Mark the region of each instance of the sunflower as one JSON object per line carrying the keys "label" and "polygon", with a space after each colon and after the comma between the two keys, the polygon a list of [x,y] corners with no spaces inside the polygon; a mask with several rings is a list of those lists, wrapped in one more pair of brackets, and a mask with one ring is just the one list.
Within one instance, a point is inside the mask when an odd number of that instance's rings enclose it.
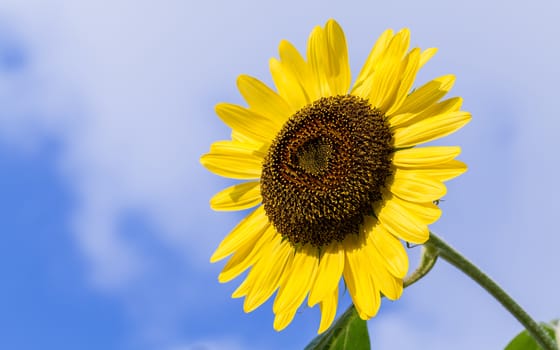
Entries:
{"label": "sunflower", "polygon": [[417,71],[435,54],[436,49],[409,49],[410,34],[408,28],[395,33],[388,29],[379,38],[352,86],[345,35],[337,22],[330,19],[324,27],[316,26],[307,41],[307,60],[287,40],[279,44],[279,59],[270,59],[270,69],[276,91],[253,77],[241,75],[236,84],[248,107],[225,103],[216,105],[216,113],[232,130],[231,140],[214,142],[200,161],[211,172],[228,178],[246,180],[217,193],[209,202],[214,210],[233,211],[256,207],[225,238],[211,257],[211,263],[231,256],[219,276],[219,282],[228,282],[249,269],[244,280],[233,294],[234,298],[244,297],[244,312],[251,312],[277,292],[272,308],[275,314],[274,329],[282,330],[289,324],[305,299],[310,307],[319,304],[321,312],[319,334],[331,325],[335,317],[342,277],[360,317],[366,320],[377,314],[383,296],[391,300],[399,299],[403,290],[403,281],[408,269],[408,258],[402,242],[422,244],[429,238],[428,226],[440,217],[441,211],[435,202],[447,193],[444,182],[465,172],[467,165],[455,159],[460,154],[460,147],[431,146],[415,147],[455,132],[471,119],[470,114],[461,110],[462,99],[458,97],[442,100],[454,83],[454,75],[442,76],[412,90]]}

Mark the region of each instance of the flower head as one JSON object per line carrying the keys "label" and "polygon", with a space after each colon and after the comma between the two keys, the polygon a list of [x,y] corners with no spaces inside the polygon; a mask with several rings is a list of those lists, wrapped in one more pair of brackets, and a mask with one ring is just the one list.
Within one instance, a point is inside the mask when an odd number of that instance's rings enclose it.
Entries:
{"label": "flower head", "polygon": [[379,38],[352,86],[345,36],[337,22],[329,20],[325,27],[317,26],[309,36],[306,59],[287,41],[280,42],[279,59],[270,59],[270,68],[276,92],[255,78],[243,75],[238,78],[238,87],[249,107],[225,103],[216,105],[216,113],[232,130],[231,140],[215,142],[200,161],[206,168],[221,176],[246,181],[219,192],[209,201],[214,210],[240,210],[256,207],[222,242],[211,258],[212,263],[232,255],[219,276],[220,282],[226,282],[251,269],[232,297],[245,297],[244,309],[247,313],[261,305],[277,291],[273,306],[275,315],[274,328],[279,331],[288,325],[305,299],[310,307],[319,304],[321,310],[320,333],[328,328],[336,315],[340,281],[342,277],[361,319],[369,319],[377,313],[382,295],[392,300],[399,299],[403,289],[403,280],[408,270],[408,258],[402,242],[422,244],[429,238],[428,226],[439,218],[441,211],[434,203],[447,193],[444,182],[461,174],[466,170],[465,164],[455,159],[460,152],[460,147],[416,147],[454,132],[470,121],[470,114],[461,110],[462,98],[442,99],[453,85],[454,77],[450,75],[439,77],[412,91],[417,72],[435,53],[436,49],[409,49],[409,32],[406,28],[396,33],[388,29]]}

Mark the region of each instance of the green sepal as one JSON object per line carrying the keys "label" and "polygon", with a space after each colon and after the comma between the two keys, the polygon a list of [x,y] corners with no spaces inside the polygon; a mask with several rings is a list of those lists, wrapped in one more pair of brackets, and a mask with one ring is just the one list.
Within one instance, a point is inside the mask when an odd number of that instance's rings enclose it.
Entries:
{"label": "green sepal", "polygon": [[370,350],[370,342],[367,325],[367,322],[360,318],[353,304],[326,332],[314,338],[305,348],[305,350]]}

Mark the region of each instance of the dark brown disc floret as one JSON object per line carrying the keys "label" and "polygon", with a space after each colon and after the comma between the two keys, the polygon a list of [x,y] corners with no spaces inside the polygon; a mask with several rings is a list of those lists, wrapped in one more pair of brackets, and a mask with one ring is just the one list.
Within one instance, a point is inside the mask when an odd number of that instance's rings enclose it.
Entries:
{"label": "dark brown disc floret", "polygon": [[342,241],[348,234],[358,234],[365,215],[371,215],[373,203],[382,199],[381,192],[391,172],[391,158],[393,151],[392,135],[383,113],[377,109],[371,107],[367,101],[359,97],[347,95],[322,98],[303,108],[289,119],[273,141],[264,162],[261,180],[261,192],[265,212],[277,231],[294,246],[310,244],[316,247],[323,247],[334,241]]}

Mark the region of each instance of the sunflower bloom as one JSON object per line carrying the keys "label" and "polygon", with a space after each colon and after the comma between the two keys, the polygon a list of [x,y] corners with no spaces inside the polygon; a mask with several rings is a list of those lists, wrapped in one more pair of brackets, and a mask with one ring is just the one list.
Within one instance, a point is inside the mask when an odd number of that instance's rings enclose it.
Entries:
{"label": "sunflower bloom", "polygon": [[435,202],[446,194],[444,182],[466,172],[466,165],[455,159],[460,154],[460,147],[417,146],[455,132],[471,119],[470,114],[461,110],[462,98],[442,99],[454,84],[454,75],[442,76],[412,90],[417,71],[435,54],[436,49],[409,49],[409,29],[384,31],[376,43],[352,86],[345,35],[336,21],[330,19],[324,27],[315,27],[308,40],[306,59],[286,40],[279,44],[279,59],[270,59],[270,68],[276,91],[254,78],[242,74],[236,84],[248,107],[225,103],[216,105],[216,113],[232,130],[231,140],[214,142],[200,161],[209,171],[221,176],[245,181],[220,191],[209,202],[214,210],[233,211],[257,207],[241,221],[221,243],[210,259],[212,263],[231,256],[219,276],[219,282],[227,282],[250,270],[232,297],[244,297],[244,311],[249,312],[260,306],[276,292],[273,308],[275,314],[274,329],[281,330],[289,324],[305,299],[310,307],[319,304],[321,315],[319,334],[333,323],[337,310],[340,282],[342,278],[361,318],[366,320],[377,314],[383,296],[391,300],[399,299],[403,290],[403,280],[408,270],[408,257],[402,242],[422,244],[429,238],[428,226],[440,217],[441,212]]}

